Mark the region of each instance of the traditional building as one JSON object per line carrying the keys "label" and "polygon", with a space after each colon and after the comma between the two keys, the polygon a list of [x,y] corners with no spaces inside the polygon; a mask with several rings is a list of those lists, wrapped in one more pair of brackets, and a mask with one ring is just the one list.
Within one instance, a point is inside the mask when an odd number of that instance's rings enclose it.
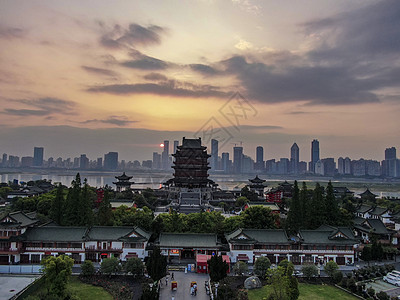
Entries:
{"label": "traditional building", "polygon": [[265,183],[266,180],[262,179],[259,178],[257,174],[256,177],[252,179],[249,179],[250,183],[248,186],[250,190],[250,191],[254,191],[258,196],[260,198],[265,199],[264,190],[266,186]]}
{"label": "traditional building", "polygon": [[231,262],[244,261],[250,263],[254,263],[257,258],[263,256],[267,256],[272,263],[277,264],[283,260],[286,259],[292,262],[296,265],[306,263],[325,263],[331,259],[341,265],[354,263],[355,247],[359,242],[350,229],[346,227],[340,227],[322,226],[315,230],[302,230],[295,236],[288,236],[285,230],[277,229],[238,229],[231,233],[225,235],[230,249],[229,253]]}
{"label": "traditional building", "polygon": [[4,261],[3,263],[39,264],[42,259],[48,256],[69,255],[77,265],[87,259],[95,262],[100,262],[103,258],[116,257],[123,261],[131,257],[138,257],[143,260],[147,255],[146,246],[151,234],[138,227],[101,227],[95,226],[90,228],[82,227],[45,226],[41,227],[30,227],[23,233],[10,239],[10,252],[8,262]]}
{"label": "traditional building", "polygon": [[362,193],[358,195],[360,196],[362,201],[365,202],[369,201],[375,203],[377,195],[373,194],[368,188]]}
{"label": "traditional building", "polygon": [[127,176],[124,171],[123,174],[119,176],[115,176],[116,179],[118,179],[118,181],[112,183],[116,185],[116,191],[119,192],[123,191],[128,190],[130,189],[132,184],[134,184],[134,182],[132,182],[129,180],[133,178],[133,176]]}

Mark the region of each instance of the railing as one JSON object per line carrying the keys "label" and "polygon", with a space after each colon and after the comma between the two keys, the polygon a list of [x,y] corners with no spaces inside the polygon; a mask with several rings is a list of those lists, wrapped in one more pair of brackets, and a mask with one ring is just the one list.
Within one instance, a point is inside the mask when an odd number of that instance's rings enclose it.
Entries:
{"label": "railing", "polygon": [[0,252],[14,252],[12,253],[16,252],[19,252],[19,249],[5,248],[0,248]]}
{"label": "railing", "polygon": [[98,248],[94,246],[89,246],[91,247],[85,247],[85,250],[88,251],[121,251],[121,253],[123,249],[121,248],[105,247],[107,248],[100,247]]}
{"label": "railing", "polygon": [[[273,253],[287,254],[296,253],[303,254],[322,253],[347,253],[351,254],[355,252],[352,250],[294,250],[270,249],[254,249],[253,252],[259,252],[266,253],[264,252]],[[242,250],[238,250],[234,249],[233,251],[244,251]]]}
{"label": "railing", "polygon": [[45,247],[25,247],[26,251],[44,251],[61,252],[68,252],[81,251],[85,250],[82,248],[57,248],[51,247],[53,248]]}

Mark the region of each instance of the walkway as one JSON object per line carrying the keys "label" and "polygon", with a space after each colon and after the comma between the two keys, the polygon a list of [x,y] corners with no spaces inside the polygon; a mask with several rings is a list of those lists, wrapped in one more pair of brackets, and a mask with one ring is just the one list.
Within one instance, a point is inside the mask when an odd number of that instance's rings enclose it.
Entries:
{"label": "walkway", "polygon": [[[209,279],[208,274],[203,274],[178,272],[174,272],[174,280],[178,282],[178,287],[176,291],[171,291],[171,275],[168,276],[168,286],[165,285],[165,278],[162,279],[162,283],[160,291],[160,300],[171,300],[173,295],[175,298],[175,300],[185,300],[189,299],[198,300],[208,300],[211,298],[206,293],[204,282]],[[198,286],[197,296],[190,296],[190,284],[192,281],[196,281]]]}

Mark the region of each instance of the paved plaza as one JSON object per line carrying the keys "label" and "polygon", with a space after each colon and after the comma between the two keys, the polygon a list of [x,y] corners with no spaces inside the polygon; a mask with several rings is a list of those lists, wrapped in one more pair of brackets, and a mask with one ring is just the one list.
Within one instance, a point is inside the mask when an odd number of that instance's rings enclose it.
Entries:
{"label": "paved plaza", "polygon": [[[175,271],[174,276],[175,281],[177,281],[178,287],[176,291],[171,291],[171,275],[168,275],[168,286],[165,285],[165,278],[162,279],[162,283],[160,291],[160,300],[171,300],[173,296],[177,300],[185,300],[189,299],[198,300],[208,300],[211,298],[206,294],[205,283],[209,278],[208,274],[187,273],[183,272]],[[190,294],[190,283],[196,280],[198,288],[196,297]]]}
{"label": "paved plaza", "polygon": [[0,275],[0,300],[8,300],[22,290],[31,283],[35,281],[38,277],[41,277],[38,275]]}

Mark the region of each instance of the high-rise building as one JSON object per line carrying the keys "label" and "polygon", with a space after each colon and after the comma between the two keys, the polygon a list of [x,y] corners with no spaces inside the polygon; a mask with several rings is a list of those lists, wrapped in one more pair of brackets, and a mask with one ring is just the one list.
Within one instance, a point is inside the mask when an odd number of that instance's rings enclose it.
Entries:
{"label": "high-rise building", "polygon": [[253,172],[254,168],[254,160],[250,157],[246,155],[243,155],[242,160],[242,173],[249,173]]}
{"label": "high-rise building", "polygon": [[230,173],[231,165],[230,166],[229,154],[228,152],[224,152],[221,154],[222,158],[222,168],[225,174],[226,173]]}
{"label": "high-rise building", "polygon": [[382,163],[382,173],[384,176],[391,177],[398,177],[400,174],[397,174],[398,168],[397,166],[398,162],[396,152],[396,148],[394,147],[390,147],[392,148],[386,148],[385,151],[385,159]]}
{"label": "high-rise building", "polygon": [[8,165],[8,156],[5,152],[2,156],[2,167],[7,167]]}
{"label": "high-rise building", "polygon": [[88,169],[89,165],[89,160],[86,155],[87,154],[82,154],[80,157],[80,169]]}
{"label": "high-rise building", "polygon": [[315,139],[314,139],[311,144],[311,158],[310,169],[309,171],[313,173],[315,172],[315,166],[316,162],[320,160],[320,156],[319,141]]}
{"label": "high-rise building", "polygon": [[218,169],[218,140],[212,139],[211,142],[211,155],[210,160],[211,158],[210,164],[211,170],[214,171]]}
{"label": "high-rise building", "polygon": [[39,167],[43,165],[44,149],[43,147],[34,147],[34,151],[33,166]]}
{"label": "high-rise building", "polygon": [[169,152],[169,142],[170,141],[166,140],[164,142],[164,148],[162,154],[162,169],[165,170],[170,170]]}
{"label": "high-rise building", "polygon": [[334,159],[335,158],[326,158],[321,160],[323,164],[323,168],[324,170],[323,175],[328,176],[333,176],[335,175],[336,165]]}
{"label": "high-rise building", "polygon": [[21,167],[31,167],[33,164],[33,157],[22,157],[21,160]]}
{"label": "high-rise building", "polygon": [[157,152],[153,152],[153,158],[152,169],[160,170],[161,168],[161,155],[158,153]]}
{"label": "high-rise building", "polygon": [[116,170],[118,167],[118,152],[110,152],[104,155],[104,169],[109,170]]}
{"label": "high-rise building", "polygon": [[351,159],[348,157],[347,156],[344,160],[344,174],[348,174],[347,175],[352,173],[351,166]]}
{"label": "high-rise building", "polygon": [[175,154],[178,146],[179,145],[179,141],[175,140],[173,146],[173,153],[171,154]]}
{"label": "high-rise building", "polygon": [[343,175],[344,173],[345,168],[344,159],[343,157],[339,157],[338,160],[338,174],[339,174]]}
{"label": "high-rise building", "polygon": [[242,169],[243,151],[243,147],[239,146],[241,147],[234,146],[236,147],[233,147],[233,171],[235,174],[239,174],[242,173]]}
{"label": "high-rise building", "polygon": [[300,173],[299,172],[298,170],[299,158],[299,148],[297,144],[298,143],[294,143],[291,148],[291,160],[290,158],[291,173],[296,174]]}
{"label": "high-rise building", "polygon": [[101,157],[97,158],[97,161],[96,168],[99,169],[103,168],[103,159],[104,158]]}
{"label": "high-rise building", "polygon": [[264,158],[264,148],[262,146],[258,146],[256,149],[256,160],[255,169],[257,170],[264,171],[265,167]]}

